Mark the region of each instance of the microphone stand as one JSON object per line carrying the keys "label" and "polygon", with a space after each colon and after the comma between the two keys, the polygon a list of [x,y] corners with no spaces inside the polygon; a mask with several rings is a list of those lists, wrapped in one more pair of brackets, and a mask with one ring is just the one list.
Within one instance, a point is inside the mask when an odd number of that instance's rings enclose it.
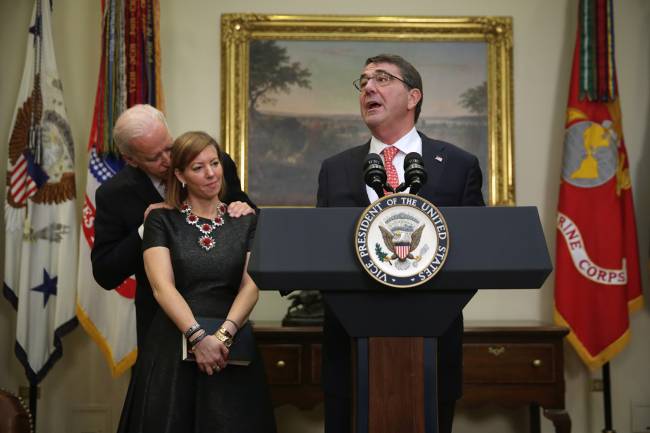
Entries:
{"label": "microphone stand", "polygon": [[379,199],[385,196],[385,191],[388,191],[393,193],[397,191],[391,186],[387,183],[386,183],[382,185],[378,185],[377,183],[373,183],[372,188],[377,194]]}
{"label": "microphone stand", "polygon": [[410,184],[406,184],[408,183],[404,182],[398,186],[395,191],[396,192],[398,193],[404,191],[408,188],[410,187],[411,189],[410,194],[417,195],[419,195],[419,190],[422,186],[421,182],[413,182]]}

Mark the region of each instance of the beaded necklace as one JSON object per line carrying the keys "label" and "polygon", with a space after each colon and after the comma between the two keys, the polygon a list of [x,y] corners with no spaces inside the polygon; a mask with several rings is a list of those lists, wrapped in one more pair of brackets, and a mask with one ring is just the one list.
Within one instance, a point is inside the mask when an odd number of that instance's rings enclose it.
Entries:
{"label": "beaded necklace", "polygon": [[217,214],[215,218],[210,220],[210,223],[201,223],[198,216],[192,213],[192,207],[188,202],[184,202],[180,208],[180,212],[186,215],[185,221],[190,225],[196,226],[202,234],[198,240],[198,244],[207,251],[211,250],[215,245],[215,239],[213,238],[211,233],[218,227],[224,225],[224,220],[223,216],[227,210],[225,204],[220,203],[217,208]]}

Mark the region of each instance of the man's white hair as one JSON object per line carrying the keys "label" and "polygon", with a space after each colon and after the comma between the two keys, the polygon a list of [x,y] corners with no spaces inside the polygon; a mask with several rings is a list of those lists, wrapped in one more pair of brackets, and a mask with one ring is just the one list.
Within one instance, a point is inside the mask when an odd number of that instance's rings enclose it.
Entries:
{"label": "man's white hair", "polygon": [[162,124],[168,131],[168,126],[164,114],[151,105],[145,104],[139,104],[131,107],[123,112],[116,121],[113,131],[113,138],[120,152],[125,155],[133,155],[133,140],[149,133],[157,124]]}

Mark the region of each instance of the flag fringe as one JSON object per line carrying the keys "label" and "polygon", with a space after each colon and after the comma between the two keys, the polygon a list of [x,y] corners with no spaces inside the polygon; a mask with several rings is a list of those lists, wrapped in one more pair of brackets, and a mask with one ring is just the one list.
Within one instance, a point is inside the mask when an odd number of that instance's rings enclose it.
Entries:
{"label": "flag fringe", "polygon": [[55,329],[53,333],[53,340],[54,350],[48,356],[42,367],[36,372],[30,364],[28,354],[24,347],[17,341],[15,341],[14,351],[17,358],[23,367],[25,371],[28,380],[31,385],[38,385],[52,368],[57,361],[62,357],[63,353],[62,338],[73,330],[77,326],[78,322],[77,317],[73,317]]}
{"label": "flag fringe", "polygon": [[[631,334],[629,326],[622,335],[605,348],[599,353],[592,356],[574,332],[572,328],[562,315],[554,307],[554,320],[556,324],[569,328],[570,332],[566,337],[584,363],[593,371],[598,369],[611,360],[625,348],[629,341]],[[629,308],[632,309],[633,307],[630,302]],[[642,297],[640,303],[642,306]]]}
{"label": "flag fringe", "polygon": [[633,299],[628,302],[628,309],[630,313],[634,313],[642,309],[644,305],[644,301],[642,293],[641,295],[637,296],[639,297]]}
{"label": "flag fringe", "polygon": [[108,341],[96,327],[86,312],[77,301],[76,308],[76,314],[79,322],[86,332],[97,344],[105,357],[110,369],[111,373],[114,378],[121,376],[122,374],[133,366],[137,358],[137,348],[132,351],[116,362],[114,362],[114,357]]}
{"label": "flag fringe", "polygon": [[15,292],[5,283],[3,285],[3,292],[4,296],[10,303],[15,311],[17,311],[18,307],[18,298]]}

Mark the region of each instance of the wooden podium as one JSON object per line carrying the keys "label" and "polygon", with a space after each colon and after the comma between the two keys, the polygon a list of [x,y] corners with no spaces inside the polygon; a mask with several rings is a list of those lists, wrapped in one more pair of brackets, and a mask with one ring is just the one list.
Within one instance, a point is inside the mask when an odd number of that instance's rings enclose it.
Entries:
{"label": "wooden podium", "polygon": [[353,235],[356,222],[363,208],[297,208],[263,209],[260,213],[248,271],[261,290],[321,290],[326,300],[350,336],[355,339],[354,430],[358,433],[407,431],[417,433],[437,433],[437,339],[479,289],[509,289],[540,288],[552,268],[536,207],[506,207],[500,208],[460,207],[439,209],[447,221],[450,239],[450,251],[443,269],[432,279],[417,288],[401,289],[383,286],[366,274],[357,261],[353,246]]}

